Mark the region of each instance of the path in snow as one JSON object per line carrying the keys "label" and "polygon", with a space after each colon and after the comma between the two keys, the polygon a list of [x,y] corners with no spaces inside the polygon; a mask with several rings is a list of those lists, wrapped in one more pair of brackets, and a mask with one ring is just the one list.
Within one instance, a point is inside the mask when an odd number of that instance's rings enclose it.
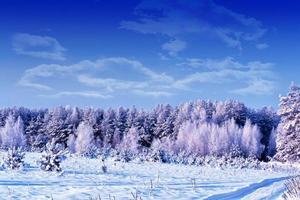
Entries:
{"label": "path in snow", "polygon": [[[276,178],[266,179],[258,183],[256,183],[250,184],[250,185],[231,192],[213,195],[205,199],[206,200],[221,200],[219,199],[226,200],[230,200],[241,199],[255,192],[255,191],[264,187],[268,187],[277,182],[280,182],[286,180],[290,178],[290,176],[286,176],[288,177],[282,177]],[[274,197],[275,199],[275,196]]]}

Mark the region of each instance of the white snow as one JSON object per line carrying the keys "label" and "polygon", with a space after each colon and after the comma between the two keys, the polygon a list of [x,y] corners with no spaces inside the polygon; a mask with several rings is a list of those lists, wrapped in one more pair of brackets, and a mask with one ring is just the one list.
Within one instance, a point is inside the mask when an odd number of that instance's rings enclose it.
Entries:
{"label": "white snow", "polygon": [[140,163],[136,162],[126,163],[109,160],[105,163],[108,168],[107,174],[102,172],[102,163],[101,159],[90,159],[73,156],[67,158],[62,164],[63,174],[40,171],[36,162],[40,158],[41,154],[37,153],[26,153],[25,163],[30,164],[22,170],[15,171],[11,170],[0,170],[0,199],[35,199],[40,200],[44,199],[65,200],[70,199],[74,200],[78,199],[96,199],[99,195],[102,199],[134,199],[133,195],[137,195],[144,199],[162,199],[166,200],[181,199],[255,199],[279,199],[284,190],[284,182],[292,174],[286,170],[266,170],[244,169],[220,169],[208,167],[190,166],[172,164],[150,163]]}

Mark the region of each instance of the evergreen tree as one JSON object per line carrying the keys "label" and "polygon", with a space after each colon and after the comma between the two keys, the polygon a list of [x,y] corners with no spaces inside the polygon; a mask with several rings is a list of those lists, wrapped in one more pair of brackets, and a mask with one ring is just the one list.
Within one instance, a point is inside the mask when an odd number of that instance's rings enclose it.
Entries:
{"label": "evergreen tree", "polygon": [[279,114],[281,118],[281,121],[278,128],[277,145],[277,152],[275,158],[283,162],[288,161],[300,161],[300,87],[292,84],[289,91],[288,95],[280,98],[280,103]]}
{"label": "evergreen tree", "polygon": [[109,108],[105,113],[103,122],[102,123],[102,129],[104,136],[104,140],[103,142],[105,147],[110,148],[112,144],[113,138],[115,132],[116,126],[116,111],[111,108]]}
{"label": "evergreen tree", "polygon": [[56,143],[58,142],[54,140],[56,139],[52,139],[51,141],[47,143],[46,148],[46,150],[42,156],[39,162],[40,166],[41,169],[45,171],[54,171],[59,172],[62,170],[60,165],[63,159],[63,156],[64,152],[61,147],[60,143]]}

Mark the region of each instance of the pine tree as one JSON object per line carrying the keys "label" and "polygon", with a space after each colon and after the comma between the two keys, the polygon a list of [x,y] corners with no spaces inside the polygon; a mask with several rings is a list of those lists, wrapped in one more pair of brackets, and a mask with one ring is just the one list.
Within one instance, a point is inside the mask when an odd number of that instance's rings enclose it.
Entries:
{"label": "pine tree", "polygon": [[54,171],[59,172],[62,170],[60,165],[63,159],[64,152],[61,147],[59,143],[54,139],[49,142],[48,142],[46,146],[46,150],[42,156],[39,162],[40,166],[41,169],[45,171]]}
{"label": "pine tree", "polygon": [[72,128],[68,126],[66,119],[67,117],[67,113],[64,107],[57,107],[50,111],[46,117],[45,122],[46,124],[45,129],[49,140],[54,140],[65,148],[67,147],[67,144],[69,136],[72,132]]}
{"label": "pine tree", "polygon": [[110,148],[112,144],[113,138],[115,132],[116,124],[116,111],[111,108],[109,108],[105,114],[104,121],[103,119],[102,126],[102,130],[104,135],[104,139],[103,143],[105,147],[106,148]]}
{"label": "pine tree", "polygon": [[300,161],[300,87],[292,84],[289,92],[287,96],[280,98],[280,103],[279,114],[281,118],[281,121],[278,128],[277,145],[277,152],[275,158],[282,162],[289,161]]}
{"label": "pine tree", "polygon": [[31,119],[28,126],[27,126],[25,130],[25,134],[27,139],[27,142],[30,147],[32,151],[42,151],[45,149],[48,138],[45,132],[44,122],[43,118],[42,113],[38,113],[37,117]]}
{"label": "pine tree", "polygon": [[4,160],[4,165],[6,168],[13,169],[19,169],[23,167],[24,165],[24,161],[25,153],[20,149],[22,148],[12,148],[8,149],[7,155]]}

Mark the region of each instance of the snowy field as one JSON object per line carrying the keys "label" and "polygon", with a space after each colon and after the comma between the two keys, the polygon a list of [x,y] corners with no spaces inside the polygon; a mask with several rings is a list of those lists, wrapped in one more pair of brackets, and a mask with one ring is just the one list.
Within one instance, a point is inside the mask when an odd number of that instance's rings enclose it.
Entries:
{"label": "snowy field", "polygon": [[134,199],[133,195],[145,199],[253,199],[278,199],[282,195],[284,188],[284,182],[291,174],[284,170],[279,171],[246,169],[219,169],[207,167],[188,166],[171,164],[149,163],[127,163],[107,161],[108,171],[105,175],[101,168],[102,164],[100,159],[88,159],[75,157],[71,157],[65,160],[62,165],[64,172],[61,174],[41,171],[36,162],[41,154],[33,153],[26,153],[26,163],[30,164],[21,171],[0,170],[0,193],[1,199],[73,199],[95,199],[101,197],[101,199]]}

